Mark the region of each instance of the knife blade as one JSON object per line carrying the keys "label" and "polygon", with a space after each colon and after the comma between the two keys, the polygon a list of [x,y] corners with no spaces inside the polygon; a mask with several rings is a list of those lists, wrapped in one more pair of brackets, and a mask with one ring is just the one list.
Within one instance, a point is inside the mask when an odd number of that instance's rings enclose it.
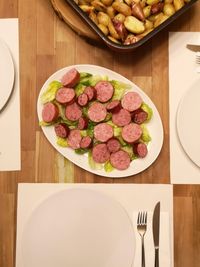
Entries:
{"label": "knife blade", "polygon": [[200,52],[200,45],[188,44],[187,43],[186,48],[194,52]]}
{"label": "knife blade", "polygon": [[153,236],[155,252],[155,267],[159,267],[159,244],[160,228],[160,202],[158,202],[155,207],[154,209],[153,216]]}

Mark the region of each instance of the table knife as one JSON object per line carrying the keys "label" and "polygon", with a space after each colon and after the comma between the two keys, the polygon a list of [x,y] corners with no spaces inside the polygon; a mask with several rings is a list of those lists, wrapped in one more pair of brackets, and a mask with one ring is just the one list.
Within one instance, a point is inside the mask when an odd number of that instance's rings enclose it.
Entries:
{"label": "table knife", "polygon": [[154,209],[153,216],[153,236],[155,252],[155,265],[153,266],[158,267],[159,267],[159,242],[160,226],[160,202],[158,202],[155,207]]}
{"label": "table knife", "polygon": [[187,44],[186,47],[190,50],[194,52],[200,52],[200,44],[198,45],[191,44]]}

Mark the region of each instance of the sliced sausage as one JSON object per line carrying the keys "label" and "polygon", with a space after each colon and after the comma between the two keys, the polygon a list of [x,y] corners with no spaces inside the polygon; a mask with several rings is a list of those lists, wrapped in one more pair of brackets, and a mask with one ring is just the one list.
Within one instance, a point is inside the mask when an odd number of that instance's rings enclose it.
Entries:
{"label": "sliced sausage", "polygon": [[113,123],[116,124],[116,125],[121,127],[127,125],[131,122],[131,117],[130,112],[125,109],[121,109],[117,112],[113,113],[112,118]]}
{"label": "sliced sausage", "polygon": [[116,152],[111,154],[110,158],[110,162],[113,167],[119,170],[123,170],[127,169],[130,165],[130,160],[131,162],[129,154],[126,151],[120,150]]}
{"label": "sliced sausage", "polygon": [[75,129],[71,130],[70,131],[68,137],[68,142],[69,146],[73,149],[77,149],[80,148],[81,139],[82,139],[80,131],[81,130]]}
{"label": "sliced sausage", "polygon": [[146,144],[142,143],[135,143],[133,146],[133,150],[135,154],[139,156],[140,158],[144,158],[147,154],[148,152]]}
{"label": "sliced sausage", "polygon": [[92,150],[92,156],[94,161],[98,163],[104,163],[109,160],[110,156],[110,154],[107,148],[106,144],[98,144],[94,146]]}
{"label": "sliced sausage", "polygon": [[84,93],[87,94],[89,101],[94,100],[92,99],[96,98],[96,92],[95,88],[91,86],[87,86],[86,88],[85,86]]}
{"label": "sliced sausage", "polygon": [[98,82],[95,86],[95,89],[97,94],[97,98],[100,102],[104,103],[108,101],[112,98],[114,91],[114,89],[111,83],[107,81],[102,81]]}
{"label": "sliced sausage", "polygon": [[77,101],[80,106],[86,106],[88,102],[89,99],[88,98],[87,94],[83,93],[84,94],[79,95]]}
{"label": "sliced sausage", "polygon": [[120,148],[120,142],[115,138],[111,138],[111,139],[107,141],[107,147],[110,153],[112,153],[117,152]]}
{"label": "sliced sausage", "polygon": [[138,124],[142,124],[143,122],[147,120],[148,116],[148,113],[143,110],[140,108],[131,113],[132,121]]}
{"label": "sliced sausage", "polygon": [[139,108],[141,105],[143,101],[140,95],[136,92],[130,92],[126,94],[125,94],[122,99],[121,103],[123,108],[131,112]]}
{"label": "sliced sausage", "polygon": [[70,102],[74,100],[75,96],[75,92],[74,89],[70,88],[66,88],[65,87],[58,89],[58,90],[56,94],[56,99],[59,103],[64,104],[70,103]]}
{"label": "sliced sausage", "polygon": [[120,108],[120,101],[118,100],[114,100],[112,101],[106,105],[106,109],[109,111],[113,112],[117,112],[118,110],[116,109]]}
{"label": "sliced sausage", "polygon": [[88,112],[88,116],[91,121],[95,122],[99,122],[103,121],[106,117],[107,113],[105,106],[103,104],[96,102],[94,103],[89,107]]}
{"label": "sliced sausage", "polygon": [[59,112],[58,107],[54,104],[50,102],[46,103],[43,107],[42,113],[42,117],[43,121],[49,123],[54,121],[58,118]]}
{"label": "sliced sausage", "polygon": [[83,137],[80,143],[80,147],[84,149],[91,147],[92,143],[92,138],[90,136],[86,136],[84,137]]}
{"label": "sliced sausage", "polygon": [[83,117],[81,117],[78,119],[78,123],[77,127],[79,130],[83,130],[87,128],[88,124],[88,122],[87,118]]}
{"label": "sliced sausage", "polygon": [[54,127],[55,132],[58,137],[65,138],[67,137],[69,133],[69,129],[67,125],[63,123],[60,123]]}
{"label": "sliced sausage", "polygon": [[141,137],[142,133],[142,129],[139,124],[133,123],[131,123],[123,127],[122,132],[122,138],[128,143],[133,143],[137,141]]}
{"label": "sliced sausage", "polygon": [[65,74],[64,75],[61,79],[61,83],[66,87],[74,87],[80,80],[80,73],[74,68],[71,69]]}
{"label": "sliced sausage", "polygon": [[106,123],[101,123],[99,124],[94,127],[94,136],[98,141],[102,142],[106,142],[111,138],[112,138],[114,133],[113,131],[113,127],[110,125]]}
{"label": "sliced sausage", "polygon": [[80,107],[79,107],[77,103],[73,102],[75,103],[73,103],[69,105],[67,105],[65,112],[65,114],[66,118],[72,121],[77,121],[82,115],[82,111]]}

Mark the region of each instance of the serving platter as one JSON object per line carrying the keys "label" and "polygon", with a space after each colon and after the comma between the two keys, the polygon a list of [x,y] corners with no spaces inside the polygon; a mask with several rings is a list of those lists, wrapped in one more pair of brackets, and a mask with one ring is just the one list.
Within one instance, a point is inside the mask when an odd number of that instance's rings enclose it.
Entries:
{"label": "serving platter", "polygon": [[61,191],[53,194],[47,198],[42,200],[31,213],[25,226],[22,236],[22,251],[23,267],[45,267],[43,266],[54,267],[56,266],[63,267],[69,266],[74,267],[90,266],[101,267],[131,267],[133,262],[136,246],[135,236],[132,223],[124,207],[117,201],[106,194],[91,189],[75,188]]}
{"label": "serving platter", "polygon": [[187,91],[184,95],[179,104],[177,114],[177,130],[179,139],[182,146],[184,150],[191,160],[199,167],[200,167],[200,158],[199,154],[200,148],[200,141],[199,137],[200,127],[200,107],[199,103],[200,95],[199,84],[200,80],[199,80],[190,88]]}
{"label": "serving platter", "polygon": [[139,93],[145,103],[149,105],[153,109],[153,114],[152,119],[148,122],[147,127],[152,139],[152,140],[148,145],[148,153],[146,157],[142,159],[133,160],[129,168],[125,170],[121,171],[115,169],[111,172],[107,172],[103,169],[92,169],[88,162],[88,158],[87,155],[79,155],[74,152],[71,148],[62,147],[57,145],[56,141],[56,137],[53,126],[47,126],[49,127],[42,126],[43,131],[48,140],[58,152],[75,164],[84,169],[95,174],[103,176],[117,178],[129,176],[134,175],[144,170],[150,166],[154,162],[158,156],[162,147],[163,141],[163,129],[162,122],[160,116],[156,107],[152,101],[145,92],[132,82],[126,78],[119,74],[113,71],[106,68],[94,65],[72,65],[74,66],[69,66],[57,71],[49,77],[42,87],[39,94],[37,104],[37,109],[39,121],[42,121],[42,110],[43,106],[41,102],[41,97],[44,92],[48,86],[51,81],[58,80],[58,82],[66,72],[72,68],[76,68],[80,72],[86,72],[95,75],[109,76],[109,80],[117,80],[127,84],[131,85],[131,90]]}
{"label": "serving platter", "polygon": [[0,71],[1,77],[0,96],[0,112],[2,111],[9,100],[10,97],[13,89],[14,79],[14,65],[13,60],[11,54],[7,45],[4,41],[0,39]]}

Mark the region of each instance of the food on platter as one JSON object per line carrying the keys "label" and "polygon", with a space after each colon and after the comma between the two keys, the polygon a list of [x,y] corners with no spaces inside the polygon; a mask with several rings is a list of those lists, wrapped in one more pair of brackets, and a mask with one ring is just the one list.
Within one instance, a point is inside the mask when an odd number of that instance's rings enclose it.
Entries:
{"label": "food on platter", "polygon": [[148,131],[148,123],[151,119],[153,114],[152,109],[143,100],[141,95],[137,92],[133,90],[131,85],[116,80],[112,80],[107,76],[93,74],[85,72],[80,72],[75,68],[71,68],[58,80],[52,81],[41,95],[40,100],[42,104],[42,108],[40,125],[44,127],[53,127],[57,141],[57,145],[73,149],[75,153],[80,154],[84,157],[87,156],[89,164],[92,168],[98,168],[103,165],[105,171],[108,172],[115,169],[120,170],[126,170],[130,165],[132,161],[146,157],[148,153],[148,145],[151,141],[151,137]]}

